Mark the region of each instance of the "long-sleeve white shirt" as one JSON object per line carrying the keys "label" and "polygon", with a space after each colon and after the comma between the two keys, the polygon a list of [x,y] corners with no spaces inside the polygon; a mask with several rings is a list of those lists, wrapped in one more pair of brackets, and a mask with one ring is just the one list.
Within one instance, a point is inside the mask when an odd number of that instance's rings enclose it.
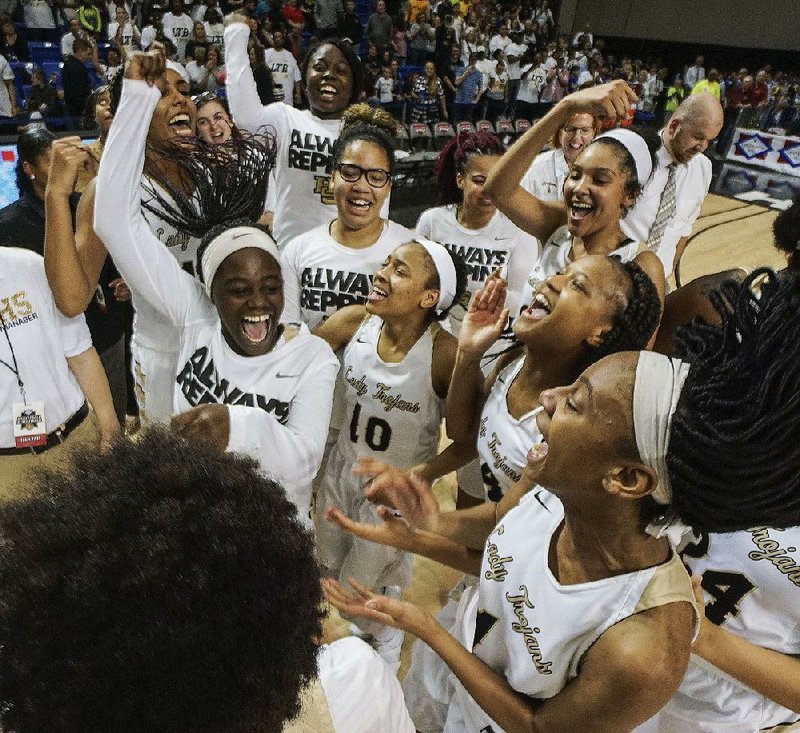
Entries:
{"label": "long-sleeve white shirt", "polygon": [[124,80],[122,99],[106,146],[98,178],[95,221],[98,235],[106,244],[123,278],[138,297],[145,301],[173,326],[180,351],[174,390],[174,411],[180,413],[206,402],[228,404],[231,425],[227,450],[248,454],[260,462],[262,470],[280,482],[299,509],[301,518],[307,519],[311,494],[311,482],[321,464],[330,415],[332,392],[339,364],[327,344],[303,327],[287,329],[269,354],[249,358],[235,353],[226,343],[218,313],[199,282],[183,270],[152,233],[141,213],[139,183],[143,169],[146,136],[152,114],[161,94],[143,81]]}

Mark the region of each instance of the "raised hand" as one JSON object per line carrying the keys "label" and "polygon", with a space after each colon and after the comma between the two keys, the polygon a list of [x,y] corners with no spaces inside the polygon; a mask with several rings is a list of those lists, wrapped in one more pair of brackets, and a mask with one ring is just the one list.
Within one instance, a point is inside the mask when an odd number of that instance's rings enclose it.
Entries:
{"label": "raised hand", "polygon": [[412,527],[436,533],[438,528],[439,516],[439,506],[431,491],[428,483],[415,474],[400,470],[375,459],[362,457],[357,460],[352,470],[354,475],[370,477],[370,481],[365,488],[365,496],[371,500],[377,500],[379,496],[381,501],[395,508]]}
{"label": "raised hand", "polygon": [[414,531],[402,517],[397,516],[393,510],[385,506],[378,507],[377,514],[384,522],[379,525],[358,522],[349,518],[336,508],[328,506],[325,511],[326,520],[346,531],[365,540],[407,551],[414,551]]}
{"label": "raised hand", "polygon": [[474,295],[470,303],[460,331],[458,345],[463,354],[483,355],[500,336],[507,321],[509,312],[504,306],[505,302],[507,286],[505,281],[498,277],[491,277]]}
{"label": "raised hand", "polygon": [[74,191],[78,176],[84,170],[96,170],[97,164],[87,149],[81,145],[81,139],[77,135],[56,139],[53,143],[51,149],[51,162],[48,176],[47,191],[52,194],[63,196],[68,196]]}
{"label": "raised hand", "polygon": [[630,111],[631,105],[637,103],[638,97],[624,80],[617,80],[612,82],[580,90],[573,93],[564,98],[563,102],[569,106],[573,113],[585,112],[599,118],[615,120],[626,118]]}
{"label": "raised hand", "polygon": [[356,617],[365,618],[409,632],[424,640],[432,627],[437,625],[435,619],[423,608],[410,602],[393,599],[375,593],[359,583],[353,578],[348,578],[348,583],[354,588],[354,592],[347,591],[338,581],[326,578],[321,581],[323,592],[329,603],[345,614]]}
{"label": "raised hand", "polygon": [[163,79],[166,67],[166,59],[161,49],[147,52],[135,52],[131,54],[126,64],[124,78],[140,80],[144,81],[151,86],[155,85],[160,86],[164,84]]}

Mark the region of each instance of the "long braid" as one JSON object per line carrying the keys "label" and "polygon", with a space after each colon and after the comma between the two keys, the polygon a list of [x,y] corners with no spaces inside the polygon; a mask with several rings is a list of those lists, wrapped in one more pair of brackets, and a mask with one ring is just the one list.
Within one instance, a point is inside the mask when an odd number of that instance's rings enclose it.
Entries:
{"label": "long braid", "polygon": [[[275,164],[276,148],[274,137],[270,134],[251,135],[235,129],[229,141],[221,145],[211,145],[197,139],[190,148],[175,147],[165,151],[154,150],[148,161],[148,176],[143,181],[143,189],[150,199],[142,203],[143,207],[177,229],[196,237],[202,237],[210,229],[223,222],[244,219],[255,222],[260,218],[266,198],[269,174]],[[173,182],[159,166],[158,160],[166,160],[178,166],[181,185]]]}
{"label": "long braid", "polygon": [[[685,521],[700,530],[720,532],[739,530],[762,525],[781,528],[800,524],[800,282],[797,275],[779,279],[770,271],[761,269],[751,274],[738,288],[729,282],[711,299],[723,318],[720,327],[698,322],[677,330],[675,354],[692,363],[673,422],[667,462],[672,485],[674,509]],[[758,295],[752,293],[755,280],[767,278]]]}

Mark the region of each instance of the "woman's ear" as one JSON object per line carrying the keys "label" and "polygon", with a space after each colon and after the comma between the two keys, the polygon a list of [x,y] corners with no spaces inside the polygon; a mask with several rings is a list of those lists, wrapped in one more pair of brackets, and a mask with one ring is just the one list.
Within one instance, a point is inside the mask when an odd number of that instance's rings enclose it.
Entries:
{"label": "woman's ear", "polygon": [[657,487],[658,483],[657,475],[653,469],[637,462],[630,462],[611,468],[603,478],[602,483],[605,490],[609,493],[624,499],[638,500],[653,493]]}

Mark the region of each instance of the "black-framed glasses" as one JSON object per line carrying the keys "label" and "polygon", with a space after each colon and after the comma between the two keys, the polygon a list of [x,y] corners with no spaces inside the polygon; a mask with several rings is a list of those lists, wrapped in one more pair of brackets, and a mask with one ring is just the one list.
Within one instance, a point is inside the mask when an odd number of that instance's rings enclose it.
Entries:
{"label": "black-framed glasses", "polygon": [[383,169],[378,168],[370,169],[366,169],[354,164],[348,163],[339,163],[336,167],[336,169],[344,180],[352,183],[357,181],[364,175],[368,184],[375,188],[382,188],[386,186],[390,179],[390,173]]}

